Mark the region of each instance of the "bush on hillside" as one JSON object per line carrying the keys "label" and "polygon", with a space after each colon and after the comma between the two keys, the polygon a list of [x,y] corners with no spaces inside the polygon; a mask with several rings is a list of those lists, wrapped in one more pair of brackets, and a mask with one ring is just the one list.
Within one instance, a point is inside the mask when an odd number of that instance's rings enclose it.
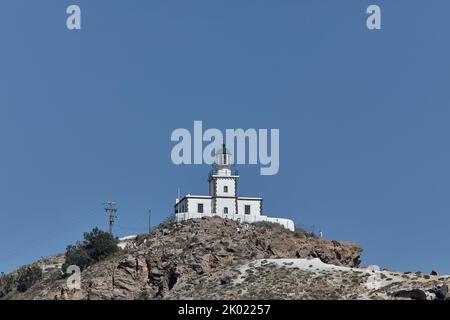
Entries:
{"label": "bush on hillside", "polygon": [[294,235],[297,238],[312,238],[316,237],[313,232],[309,232],[301,228],[295,228]]}
{"label": "bush on hillside", "polygon": [[107,232],[102,231],[95,227],[91,232],[85,233],[83,242],[79,242],[75,245],[68,246],[66,251],[65,258],[66,260],[63,269],[64,273],[70,265],[76,265],[82,270],[95,263],[101,261],[121,250],[118,246],[119,240]]}
{"label": "bush on hillside", "polygon": [[67,268],[71,265],[75,265],[77,266],[82,270],[86,268],[88,266],[94,263],[94,261],[89,255],[81,243],[80,245],[80,243],[76,245],[72,245],[68,246],[66,251],[65,258],[65,263],[63,266],[63,271],[66,272]]}
{"label": "bush on hillside", "polygon": [[259,221],[252,224],[255,225],[257,227],[263,228],[269,230],[278,230],[284,231],[288,230],[286,229],[281,225],[277,223],[273,222],[265,221]]}
{"label": "bush on hillside", "polygon": [[42,278],[43,273],[41,268],[37,265],[33,265],[24,267],[13,273],[7,275],[3,274],[0,277],[0,298],[3,298],[15,290],[22,292],[22,293],[26,291]]}
{"label": "bush on hillside", "polygon": [[0,277],[0,298],[2,298],[7,295],[7,294],[13,290],[15,283],[15,279],[14,275],[10,274],[7,275],[3,274]]}
{"label": "bush on hillside", "polygon": [[35,265],[29,267],[27,267],[21,270],[19,270],[17,278],[17,290],[22,293],[26,291],[32,286],[39,280],[42,278],[42,270],[39,266]]}

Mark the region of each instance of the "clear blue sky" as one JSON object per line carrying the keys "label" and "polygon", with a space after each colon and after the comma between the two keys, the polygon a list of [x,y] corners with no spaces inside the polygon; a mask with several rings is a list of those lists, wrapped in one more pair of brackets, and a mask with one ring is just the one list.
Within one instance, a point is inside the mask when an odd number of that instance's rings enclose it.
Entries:
{"label": "clear blue sky", "polygon": [[[271,215],[290,217],[300,226],[323,230],[326,238],[357,242],[365,247],[363,262],[397,270],[450,272],[450,260],[448,254],[450,213],[450,31],[448,23],[449,1],[302,0],[288,1],[192,0],[186,1],[64,0],[1,0],[0,8],[0,271],[8,271],[44,256],[60,252],[94,226],[106,229],[108,223],[101,204],[110,198],[118,203],[119,220],[116,230],[119,236],[146,231],[147,225],[146,209],[153,208],[155,223],[160,222],[172,212],[177,186],[185,193],[207,193],[207,166],[174,166],[170,158],[172,129],[192,127],[194,120],[202,120],[207,128],[279,128],[281,139],[280,173],[275,176],[260,176],[258,166],[241,166],[241,195],[265,197],[265,211]],[[82,31],[70,32],[65,28],[66,6],[79,3],[83,12]],[[382,7],[383,29],[375,32],[367,31],[365,23],[367,6],[374,3]]]}

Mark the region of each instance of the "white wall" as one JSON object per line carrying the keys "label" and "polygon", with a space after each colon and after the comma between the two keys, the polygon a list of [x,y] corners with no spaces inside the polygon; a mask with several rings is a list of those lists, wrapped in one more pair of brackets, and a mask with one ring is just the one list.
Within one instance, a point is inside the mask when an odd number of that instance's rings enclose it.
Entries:
{"label": "white wall", "polygon": [[178,212],[185,212],[186,210],[186,199],[182,199],[177,205],[176,208],[178,208]]}
{"label": "white wall", "polygon": [[188,212],[191,213],[198,213],[198,204],[203,204],[203,212],[206,213],[211,213],[212,210],[211,205],[211,199],[197,198],[188,198]]}
{"label": "white wall", "polygon": [[[231,179],[217,178],[216,182],[217,184],[217,196],[230,196],[235,197],[236,195],[235,179]],[[226,194],[224,191],[224,186],[228,186],[228,191]]]}
{"label": "white wall", "polygon": [[295,230],[294,222],[292,220],[283,218],[279,218],[267,217],[267,219],[266,221],[280,224],[285,227],[285,228],[290,230],[293,231]]}
{"label": "white wall", "polygon": [[[258,216],[244,215],[238,214],[225,216],[221,214],[215,214],[214,216],[219,216],[223,218],[226,218],[234,220],[238,220],[242,223],[246,222],[249,223],[253,223],[261,221],[266,221],[275,223],[279,224],[285,228],[293,231],[295,230],[293,221],[289,219],[268,217],[263,215]],[[180,213],[176,215],[176,221],[183,221],[191,219],[197,219],[201,218],[205,216],[213,216],[211,213],[207,214],[191,213]]]}
{"label": "white wall", "polygon": [[228,208],[228,215],[231,215],[236,214],[236,202],[235,198],[216,198],[216,213],[221,214],[223,214],[225,206],[226,207]]}
{"label": "white wall", "polygon": [[244,200],[238,199],[238,213],[241,214],[245,214],[245,207],[246,205],[250,205],[250,209],[251,211],[250,215],[260,215],[261,211],[261,200]]}

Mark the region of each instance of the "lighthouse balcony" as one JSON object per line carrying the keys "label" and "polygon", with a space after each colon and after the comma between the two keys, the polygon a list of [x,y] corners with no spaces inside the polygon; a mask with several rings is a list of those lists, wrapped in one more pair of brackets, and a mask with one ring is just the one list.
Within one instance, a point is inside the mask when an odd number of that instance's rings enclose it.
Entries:
{"label": "lighthouse balcony", "polygon": [[[215,169],[217,168],[213,169],[212,169],[209,174],[209,177],[215,176],[219,175],[219,169]],[[239,176],[239,171],[234,169],[231,169],[230,172],[230,176],[234,176],[235,177]]]}

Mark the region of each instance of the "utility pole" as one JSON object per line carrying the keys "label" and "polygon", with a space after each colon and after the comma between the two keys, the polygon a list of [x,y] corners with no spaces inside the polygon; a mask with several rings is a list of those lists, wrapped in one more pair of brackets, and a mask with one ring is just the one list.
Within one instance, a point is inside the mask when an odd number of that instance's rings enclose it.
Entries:
{"label": "utility pole", "polygon": [[153,210],[149,209],[148,212],[148,216],[149,230],[149,235],[151,232],[151,211]]}
{"label": "utility pole", "polygon": [[115,202],[109,201],[104,203],[106,213],[107,213],[109,220],[109,232],[112,236],[112,231],[115,220],[116,218],[117,220],[117,205]]}

